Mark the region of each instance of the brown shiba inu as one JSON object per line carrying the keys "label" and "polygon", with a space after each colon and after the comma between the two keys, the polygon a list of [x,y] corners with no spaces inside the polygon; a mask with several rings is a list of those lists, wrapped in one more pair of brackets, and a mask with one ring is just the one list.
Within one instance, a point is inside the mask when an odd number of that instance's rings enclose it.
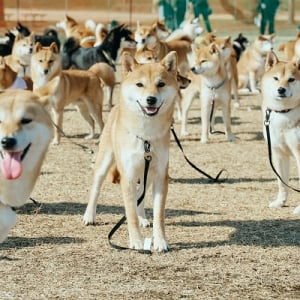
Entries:
{"label": "brown shiba inu", "polygon": [[181,75],[185,75],[189,69],[188,54],[192,51],[191,46],[191,40],[187,39],[182,39],[172,40],[167,42],[163,41],[158,37],[156,24],[149,26],[138,26],[135,33],[135,39],[137,43],[137,51],[145,46],[149,47],[151,49],[155,49],[157,55],[157,59],[160,60],[168,53],[171,51],[176,51],[178,58],[178,69]]}
{"label": "brown shiba inu", "polygon": [[33,189],[40,172],[41,166],[49,144],[52,137],[52,125],[50,117],[39,98],[30,91],[16,90],[12,91],[6,91],[0,94],[0,163],[1,170],[0,177],[0,243],[7,237],[9,231],[14,225],[16,221],[16,214],[13,208],[22,206],[28,199]]}
{"label": "brown shiba inu", "polygon": [[61,21],[56,24],[56,27],[61,29],[65,32],[66,38],[73,37],[79,39],[81,47],[93,47],[96,41],[96,37],[94,32],[89,28],[88,28],[84,25],[79,24],[76,20],[65,14],[65,18]]}
{"label": "brown shiba inu", "polygon": [[[128,226],[130,247],[134,249],[143,249],[143,239],[139,227],[139,220],[143,225],[146,221],[143,214],[137,206],[137,200],[143,189],[143,181],[145,162],[144,158],[145,150],[145,143],[149,143],[152,158],[148,175],[147,186],[153,185],[153,211],[154,217],[153,226],[154,248],[159,251],[168,251],[168,244],[165,234],[165,226],[164,221],[165,205],[168,187],[168,169],[170,134],[170,127],[172,122],[175,100],[178,92],[177,73],[177,59],[176,54],[173,50],[160,63],[138,65],[130,54],[123,52],[122,61],[124,77],[121,84],[121,96],[118,104],[112,109],[100,139],[99,150],[95,167],[94,180],[89,201],[83,220],[86,225],[95,223],[97,201],[99,194],[99,190],[111,166],[115,163],[120,177]],[[139,183],[139,189],[136,188]]]}
{"label": "brown shiba inu", "polygon": [[[204,143],[208,142],[208,137],[209,133],[212,128],[214,121],[213,115],[215,106],[221,106],[223,114],[223,119],[225,127],[225,133],[228,141],[234,141],[235,138],[231,131],[231,92],[230,83],[228,79],[227,72],[225,65],[224,59],[218,47],[214,42],[208,46],[197,49],[195,55],[195,64],[192,68],[193,72],[201,77],[200,83],[201,113],[202,133],[201,138],[201,142]],[[186,115],[189,107],[189,103],[185,103],[182,105],[183,111],[183,115]],[[184,95],[183,102],[188,102],[192,101],[192,97],[187,98]],[[189,92],[189,87],[193,88],[193,82],[184,92]],[[183,124],[182,133],[185,134],[185,124]],[[183,121],[185,121],[187,117],[183,117]]]}
{"label": "brown shiba inu", "polygon": [[[263,105],[262,107],[263,115],[269,127],[271,147],[274,167],[281,178],[283,182],[278,178],[278,191],[277,198],[270,203],[269,207],[276,208],[284,205],[288,196],[288,187],[282,182],[289,183],[289,174],[290,156],[296,159],[299,177],[300,179],[300,58],[296,58],[289,62],[280,62],[274,52],[270,52],[267,58],[266,67],[266,71],[262,79],[262,85]],[[294,213],[300,213],[300,204],[294,209]],[[265,116],[269,116],[267,120]],[[266,137],[266,129],[264,133]]]}
{"label": "brown shiba inu", "polygon": [[54,42],[48,47],[43,47],[37,42],[32,59],[32,79],[34,83],[34,91],[41,97],[47,100],[52,109],[54,117],[53,119],[56,126],[54,133],[54,137],[53,144],[59,144],[60,140],[60,130],[62,129],[63,117],[63,111],[66,106],[73,103],[90,126],[90,133],[86,138],[93,138],[95,134],[94,122],[98,124],[101,132],[103,126],[102,113],[103,91],[99,77],[94,73],[90,71],[76,70],[62,70],[59,50]]}
{"label": "brown shiba inu", "polygon": [[[279,46],[278,50],[284,52],[284,56],[287,61],[291,60],[295,54],[299,56],[300,56],[300,49],[298,49],[298,47],[300,48],[300,33],[299,31],[295,39],[291,40],[283,44],[279,45]],[[299,45],[296,45],[297,44]]]}
{"label": "brown shiba inu", "polygon": [[6,64],[4,57],[0,56],[0,90],[3,91],[9,89],[19,89],[32,90],[33,88],[33,84],[31,78],[27,76],[21,77]]}
{"label": "brown shiba inu", "polygon": [[31,56],[34,48],[35,40],[35,35],[36,34],[32,33],[30,35],[26,37],[22,37],[20,34],[16,35],[12,50],[12,54],[5,57],[5,60],[8,65],[20,76],[30,76],[30,66]]}
{"label": "brown shiba inu", "polygon": [[253,44],[248,47],[242,55],[240,59],[237,64],[238,74],[238,88],[240,91],[240,93],[248,93],[249,91],[258,95],[259,91],[256,85],[259,83],[264,72],[265,65],[267,53],[273,48],[273,40],[275,36],[274,34],[270,35],[261,35],[256,38]]}

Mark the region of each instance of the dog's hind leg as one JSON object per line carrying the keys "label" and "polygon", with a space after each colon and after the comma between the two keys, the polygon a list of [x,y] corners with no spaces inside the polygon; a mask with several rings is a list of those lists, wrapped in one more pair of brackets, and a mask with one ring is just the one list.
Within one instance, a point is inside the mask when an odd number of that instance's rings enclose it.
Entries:
{"label": "dog's hind leg", "polygon": [[223,113],[223,119],[225,127],[225,133],[228,141],[232,142],[235,141],[235,137],[232,133],[231,128],[231,112],[230,97],[223,105],[222,109]]}
{"label": "dog's hind leg", "polygon": [[95,133],[95,124],[94,120],[90,114],[89,110],[85,102],[78,101],[76,104],[77,109],[80,113],[81,115],[88,124],[89,126],[89,134],[85,136],[85,139],[90,139],[94,137]]}
{"label": "dog's hind leg", "polygon": [[11,228],[15,225],[16,221],[16,214],[11,208],[11,207],[4,205],[0,203],[0,243],[2,243],[6,238]]}

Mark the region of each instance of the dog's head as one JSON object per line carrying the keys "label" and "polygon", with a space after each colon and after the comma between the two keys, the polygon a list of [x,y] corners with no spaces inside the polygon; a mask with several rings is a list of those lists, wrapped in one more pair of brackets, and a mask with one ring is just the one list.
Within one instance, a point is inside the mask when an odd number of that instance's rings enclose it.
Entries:
{"label": "dog's head", "polygon": [[272,35],[259,35],[255,40],[253,45],[256,50],[264,56],[265,55],[270,51],[273,49],[273,44],[275,36],[275,34],[270,34]]}
{"label": "dog's head", "polygon": [[232,51],[232,47],[231,38],[230,36],[225,38],[216,37],[214,41],[214,43],[218,46],[221,53],[223,57],[223,58],[227,60],[230,56]]}
{"label": "dog's head", "polygon": [[218,46],[214,43],[212,43],[208,46],[199,48],[200,49],[195,49],[195,60],[194,65],[191,69],[193,73],[198,74],[209,73],[207,72],[214,74],[217,70],[222,62],[222,56]]}
{"label": "dog's head", "polygon": [[159,114],[163,114],[167,112],[172,113],[174,106],[175,98],[178,93],[177,72],[177,56],[176,52],[172,51],[159,63],[154,63],[139,65],[129,53],[125,52],[123,53],[122,57],[123,79],[121,88],[122,98],[122,106],[129,110],[134,112],[140,115],[144,115],[148,117],[154,117]]}
{"label": "dog's head", "polygon": [[54,42],[48,47],[43,47],[38,41],[35,46],[34,51],[31,57],[31,62],[32,70],[34,69],[36,73],[40,75],[41,76],[45,76],[50,78],[55,74],[61,69],[61,60],[59,50],[55,42]]}
{"label": "dog's head", "polygon": [[249,43],[249,40],[241,33],[240,32],[238,36],[235,40],[234,38],[234,42],[238,43],[238,44],[242,50],[243,51],[244,51]]}
{"label": "dog's head", "polygon": [[295,107],[300,104],[300,58],[294,57],[292,61],[287,62],[279,61],[276,55],[273,51],[270,51],[267,56],[266,63],[266,67],[265,72],[262,78],[261,86],[264,100],[268,105],[271,109],[278,110],[290,109]]}
{"label": "dog's head", "polygon": [[24,169],[28,172],[35,170],[36,165],[41,163],[41,157],[45,154],[52,137],[52,125],[50,117],[44,106],[36,95],[29,91],[19,90],[5,91],[0,96],[0,164],[2,175],[6,179],[11,180],[20,178]]}
{"label": "dog's head", "polygon": [[35,42],[35,35],[36,34],[32,33],[28,36],[26,37],[22,37],[19,33],[15,38],[15,40],[13,46],[12,55],[16,56],[15,57],[15,59],[18,59],[19,58],[20,60],[25,59],[25,60],[30,59],[30,57],[33,51]]}
{"label": "dog's head", "polygon": [[158,38],[157,33],[157,29],[156,24],[151,25],[153,26],[144,25],[140,25],[139,21],[138,23],[137,21],[137,27],[134,36],[137,45],[137,49],[139,49],[145,46],[146,45],[152,47],[154,46],[157,41]]}

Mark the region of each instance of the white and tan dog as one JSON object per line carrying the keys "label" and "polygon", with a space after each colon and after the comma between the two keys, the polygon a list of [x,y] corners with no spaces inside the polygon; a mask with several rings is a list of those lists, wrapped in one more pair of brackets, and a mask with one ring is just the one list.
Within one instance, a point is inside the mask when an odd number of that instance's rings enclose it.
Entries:
{"label": "white and tan dog", "polygon": [[[283,62],[279,61],[275,53],[270,51],[267,60],[266,67],[266,71],[262,79],[262,86],[263,103],[262,107],[263,115],[269,126],[270,138],[273,163],[276,170],[279,175],[287,185],[289,182],[289,174],[290,158],[294,157],[297,163],[298,173],[300,179],[300,58],[296,58],[292,61],[288,62]],[[288,188],[278,177],[278,191],[277,198],[270,203],[269,207],[275,208],[283,206],[287,200],[288,194]],[[294,213],[300,213],[300,204],[294,209]],[[264,134],[267,140],[266,127]]]}
{"label": "white and tan dog", "polygon": [[100,74],[94,74],[98,69],[94,68],[94,72],[81,70],[62,70],[59,50],[54,42],[48,47],[43,47],[37,42],[32,58],[32,67],[31,71],[34,90],[38,95],[47,101],[51,108],[53,113],[53,120],[56,125],[54,133],[54,137],[53,144],[59,144],[61,135],[59,130],[62,130],[63,120],[63,113],[64,109],[67,105],[72,104],[76,106],[82,116],[88,124],[90,128],[90,132],[85,138],[93,138],[95,135],[95,123],[97,123],[100,129],[100,134],[103,127],[102,111],[103,99],[103,91],[100,78]]}
{"label": "white and tan dog", "polygon": [[266,57],[268,53],[273,47],[273,40],[275,36],[274,34],[270,35],[259,35],[255,40],[252,45],[249,46],[241,56],[241,57],[237,64],[238,76],[238,88],[240,93],[243,94],[251,92],[251,93],[258,94],[259,92],[258,86],[260,83],[261,78],[264,72],[265,67]]}
{"label": "white and tan dog", "polygon": [[16,214],[13,208],[23,206],[30,196],[40,172],[41,166],[52,137],[52,133],[53,129],[50,117],[39,98],[30,91],[16,90],[14,91],[5,91],[0,96],[0,164],[1,168],[0,181],[0,242],[3,242],[16,221]]}
{"label": "white and tan dog", "polygon": [[[124,53],[122,57],[123,73],[124,77],[121,86],[121,94],[119,102],[112,110],[102,133],[95,168],[94,179],[87,208],[83,218],[86,225],[95,223],[97,202],[102,184],[111,166],[115,163],[121,179],[121,185],[128,224],[130,247],[134,249],[143,249],[143,238],[139,226],[139,221],[143,224],[147,223],[142,212],[137,207],[137,201],[143,189],[145,142],[147,141],[150,145],[152,159],[150,165],[148,176],[147,187],[152,184],[154,215],[153,227],[154,249],[160,251],[167,251],[169,247],[165,234],[165,205],[168,188],[168,167],[169,157],[170,127],[172,123],[175,101],[178,92],[177,73],[177,59],[175,51],[168,54],[160,63],[138,65],[130,54]],[[136,189],[139,182],[139,190]]]}
{"label": "white and tan dog", "polygon": [[[214,43],[213,43],[208,46],[197,49],[195,55],[195,63],[191,70],[197,75],[201,75],[199,79],[195,78],[194,80],[200,82],[201,116],[202,129],[201,140],[202,143],[208,143],[209,132],[213,131],[214,119],[213,115],[216,108],[220,106],[223,113],[223,119],[225,127],[225,133],[228,141],[234,141],[235,138],[231,131],[231,89],[224,60],[224,59],[218,46]],[[188,98],[186,94],[191,92],[189,91],[195,87],[192,80],[192,84],[183,91],[182,117],[182,134],[186,134],[186,115],[194,96],[193,93]]]}
{"label": "white and tan dog", "polygon": [[28,37],[23,37],[19,34],[16,35],[15,40],[13,46],[11,55],[5,56],[5,60],[8,65],[19,75],[17,76],[30,76],[30,68],[31,56],[33,52],[35,41],[35,34],[31,33]]}

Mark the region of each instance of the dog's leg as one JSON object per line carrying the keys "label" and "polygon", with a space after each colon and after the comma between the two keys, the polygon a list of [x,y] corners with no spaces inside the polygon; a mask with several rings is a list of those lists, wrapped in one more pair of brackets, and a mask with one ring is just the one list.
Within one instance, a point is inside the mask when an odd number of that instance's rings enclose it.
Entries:
{"label": "dog's leg", "polygon": [[230,98],[224,101],[222,108],[223,114],[223,119],[225,127],[225,133],[228,141],[231,142],[235,141],[235,137],[232,133],[231,128],[231,100]]}
{"label": "dog's leg", "polygon": [[186,128],[187,122],[188,112],[192,104],[194,97],[194,95],[193,95],[187,91],[188,92],[183,91],[182,94],[182,109],[181,128],[181,135],[184,136],[188,135],[188,132]]}
{"label": "dog's leg", "polygon": [[[146,217],[144,206],[145,200],[143,200],[139,205],[137,208],[138,217],[139,219],[139,223],[141,227],[146,227],[150,226],[150,223]],[[137,199],[139,199],[140,198],[142,194],[144,189],[144,185],[143,182],[140,182],[138,189],[138,194]]]}
{"label": "dog's leg", "polygon": [[[298,171],[299,184],[300,182],[300,151],[298,147],[299,147],[299,145],[298,143],[296,149],[292,150],[294,155],[296,159]],[[300,213],[300,203],[293,211],[294,214],[296,214]]]}
{"label": "dog's leg", "polygon": [[153,184],[153,229],[154,245],[154,249],[158,251],[168,251],[169,249],[168,243],[166,239],[165,232],[165,208],[166,200],[168,189],[168,180],[167,163],[163,172],[157,172],[163,175],[161,176],[155,176]]}
{"label": "dog's leg", "polygon": [[201,126],[202,130],[201,135],[201,141],[202,143],[206,143],[208,142],[208,138],[210,125],[210,116],[212,108],[212,105],[210,99],[204,99],[204,97],[201,97]]}
{"label": "dog's leg", "polygon": [[175,104],[177,115],[177,120],[180,121],[182,120],[182,113],[181,102],[182,98],[181,100],[182,97],[179,95],[176,97]]}
{"label": "dog's leg", "polygon": [[60,131],[64,130],[63,129],[63,125],[62,127],[63,121],[63,110],[59,110],[54,108],[52,109],[53,115],[53,120],[55,125],[54,132],[54,138],[52,143],[53,145],[57,145],[61,142],[60,141],[61,136]]}
{"label": "dog's leg", "polygon": [[113,164],[114,160],[113,157],[113,153],[110,144],[102,146],[101,141],[99,147],[99,152],[96,159],[93,183],[90,193],[89,200],[83,219],[84,224],[87,225],[91,224],[95,224],[96,216],[96,212],[97,200],[100,193],[100,189],[108,171]]}
{"label": "dog's leg", "polygon": [[85,102],[78,101],[76,104],[77,109],[80,113],[81,115],[88,124],[89,126],[89,134],[85,136],[85,139],[90,139],[94,137],[95,133],[95,127],[94,120],[91,116],[89,112],[89,110]]}
{"label": "dog's leg", "polygon": [[[288,183],[289,179],[289,164],[290,166],[289,158],[288,156],[284,156],[280,153],[279,153],[274,149],[272,149],[273,155],[273,163],[276,170],[282,179],[285,183]],[[278,192],[276,200],[272,201],[269,205],[270,208],[275,208],[282,207],[286,201],[288,196],[288,187],[282,183],[280,179],[278,178],[277,177],[278,187]]]}
{"label": "dog's leg", "polygon": [[127,220],[127,224],[129,235],[129,246],[130,248],[139,250],[143,249],[143,237],[140,230],[139,225],[139,220],[137,212],[137,197],[136,184],[134,181],[130,180],[124,176],[121,176],[121,185],[124,202]]}
{"label": "dog's leg", "polygon": [[16,221],[16,214],[11,208],[0,203],[0,243],[2,243],[6,238],[11,228],[15,225]]}
{"label": "dog's leg", "polygon": [[256,87],[256,73],[254,71],[250,71],[249,74],[249,79],[250,91],[254,94],[259,94],[259,91]]}

